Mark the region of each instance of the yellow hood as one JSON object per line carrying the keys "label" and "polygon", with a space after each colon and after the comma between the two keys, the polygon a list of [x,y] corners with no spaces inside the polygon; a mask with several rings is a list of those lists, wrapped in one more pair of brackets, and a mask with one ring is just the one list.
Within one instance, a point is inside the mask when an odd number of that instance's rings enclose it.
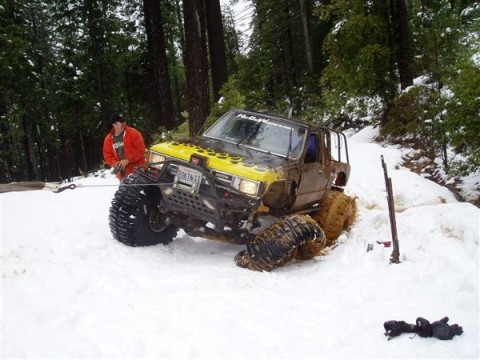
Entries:
{"label": "yellow hood", "polygon": [[234,155],[227,153],[217,152],[211,149],[206,149],[194,144],[170,141],[154,145],[149,150],[174,158],[188,162],[190,161],[191,156],[195,154],[207,159],[207,168],[233,175],[250,180],[259,181],[270,184],[283,178],[283,172],[255,162],[239,155]]}

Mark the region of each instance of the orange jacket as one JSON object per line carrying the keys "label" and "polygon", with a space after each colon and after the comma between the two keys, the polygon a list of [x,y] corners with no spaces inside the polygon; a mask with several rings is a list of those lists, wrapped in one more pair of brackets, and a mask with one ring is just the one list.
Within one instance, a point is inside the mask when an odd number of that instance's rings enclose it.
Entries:
{"label": "orange jacket", "polygon": [[[134,171],[134,168],[138,166],[146,163],[145,154],[146,147],[145,146],[143,137],[139,131],[128,126],[125,126],[124,139],[124,153],[125,159],[128,159],[129,163],[126,167],[125,172],[127,176]],[[113,146],[113,128],[105,138],[103,148],[103,155],[106,162],[113,168],[117,162],[121,160]],[[117,176],[120,180],[123,176],[118,172]]]}

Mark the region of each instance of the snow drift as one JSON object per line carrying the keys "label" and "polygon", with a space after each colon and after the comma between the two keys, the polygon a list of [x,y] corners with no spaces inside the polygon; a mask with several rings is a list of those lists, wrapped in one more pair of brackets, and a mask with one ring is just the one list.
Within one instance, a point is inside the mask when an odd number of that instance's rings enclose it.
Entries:
{"label": "snow drift", "polygon": [[[232,258],[243,247],[186,236],[181,230],[172,245],[143,248],[129,248],[115,241],[108,230],[108,210],[118,182],[108,173],[76,181],[84,188],[55,194],[44,190],[0,194],[1,259],[2,263],[1,352],[2,358],[295,358],[479,358],[479,209],[470,204],[458,202],[449,191],[401,167],[401,150],[372,143],[376,130],[368,128],[350,138],[351,180],[348,187],[349,195],[356,196],[359,212],[356,224],[349,232],[341,235],[337,246],[326,255],[310,261],[292,263],[270,273],[259,273],[236,267]],[[406,334],[387,342],[382,323],[388,320],[404,320],[412,324],[419,315],[433,322],[445,316],[463,327],[464,333],[448,342]],[[380,156],[384,155],[393,184],[401,258],[399,265],[389,265],[390,249],[376,243],[391,240],[385,188]],[[374,244],[373,251],[365,252],[369,243]]]}

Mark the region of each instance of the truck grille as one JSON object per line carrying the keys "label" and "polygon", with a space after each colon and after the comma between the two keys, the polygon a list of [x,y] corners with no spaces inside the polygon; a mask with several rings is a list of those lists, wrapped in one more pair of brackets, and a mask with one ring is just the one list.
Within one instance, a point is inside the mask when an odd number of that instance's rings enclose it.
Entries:
{"label": "truck grille", "polygon": [[216,202],[212,201],[211,199],[207,199],[196,194],[194,194],[184,191],[178,190],[174,191],[164,198],[168,202],[172,204],[182,208],[183,210],[192,211],[196,213],[200,213],[207,217],[215,216],[216,212]]}

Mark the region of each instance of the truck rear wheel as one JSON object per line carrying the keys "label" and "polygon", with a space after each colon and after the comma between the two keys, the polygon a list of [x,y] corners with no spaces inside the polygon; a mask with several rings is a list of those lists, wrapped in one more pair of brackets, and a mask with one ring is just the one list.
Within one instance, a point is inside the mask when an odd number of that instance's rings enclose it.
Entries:
{"label": "truck rear wheel", "polygon": [[332,245],[338,238],[341,234],[343,230],[347,230],[354,222],[356,211],[355,199],[344,194],[344,193],[337,191],[332,191],[325,196],[320,204],[321,208],[312,214],[312,218],[317,221],[324,231],[327,239],[327,245]]}
{"label": "truck rear wheel", "polygon": [[147,246],[170,243],[176,235],[178,230],[176,226],[169,223],[169,218],[160,212],[158,207],[161,197],[161,193],[159,187],[148,185],[149,181],[139,174],[135,173],[128,177],[118,189],[111,204],[109,215],[109,223],[110,229],[114,238],[124,244],[130,246]]}
{"label": "truck rear wheel", "polygon": [[310,259],[317,255],[325,245],[325,236],[323,231],[320,227],[310,216],[304,215],[293,215],[287,217],[258,233],[254,239],[247,244],[247,249],[237,254],[235,261],[238,266],[258,271],[270,271],[290,261],[295,257],[302,259]]}

